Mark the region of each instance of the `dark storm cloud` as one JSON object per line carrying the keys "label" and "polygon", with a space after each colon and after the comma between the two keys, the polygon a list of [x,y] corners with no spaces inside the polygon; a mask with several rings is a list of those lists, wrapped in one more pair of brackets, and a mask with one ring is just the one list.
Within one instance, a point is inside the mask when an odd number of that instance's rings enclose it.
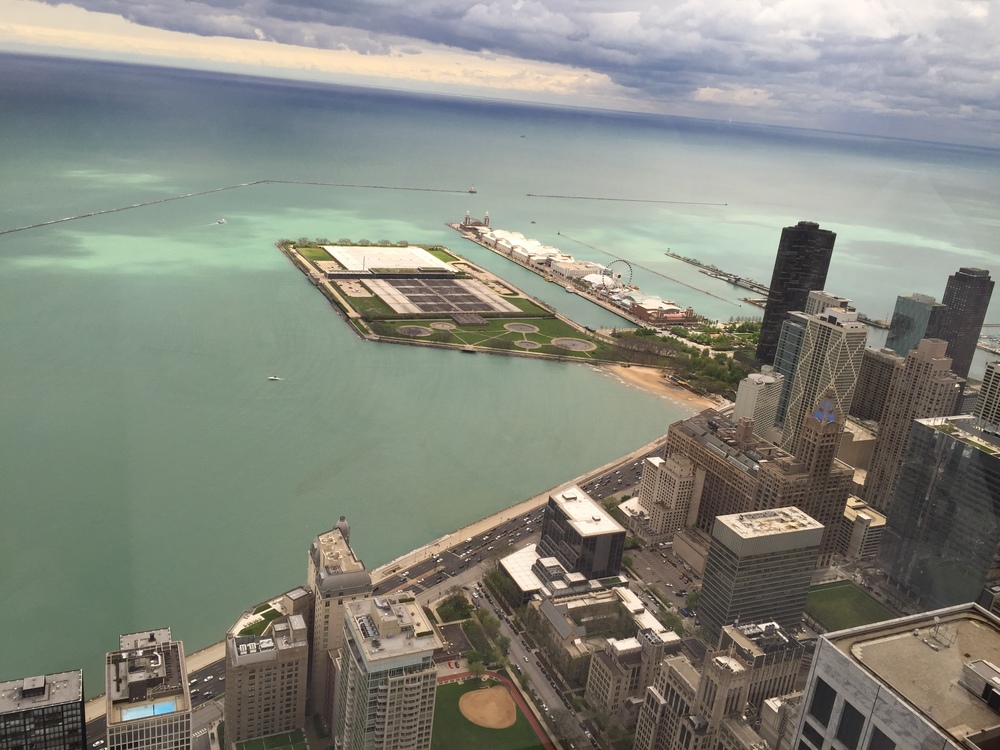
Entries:
{"label": "dark storm cloud", "polygon": [[115,0],[73,0],[87,9],[118,14],[136,23],[176,31],[274,41],[317,48],[354,50],[366,54],[415,54],[421,41],[479,53],[485,52],[592,69],[652,100],[713,102],[822,117],[825,112],[909,113],[921,117],[997,120],[1000,101],[998,18],[992,4],[978,0],[935,0],[925,3],[897,0],[874,3],[863,0],[719,0],[659,3],[629,0],[359,0],[334,5],[326,0],[205,0],[148,0],[138,3]]}

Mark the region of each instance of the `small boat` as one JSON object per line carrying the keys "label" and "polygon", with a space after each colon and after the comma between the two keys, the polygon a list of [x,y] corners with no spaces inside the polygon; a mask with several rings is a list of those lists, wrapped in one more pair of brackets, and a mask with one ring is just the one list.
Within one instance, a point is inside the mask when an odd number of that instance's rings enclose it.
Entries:
{"label": "small boat", "polygon": [[570,285],[566,285],[564,288],[567,292],[571,293],[575,293],[576,291],[574,287]]}
{"label": "small boat", "polygon": [[268,376],[267,380],[274,381],[278,381],[282,380],[282,378],[277,376]]}
{"label": "small boat", "polygon": [[220,218],[216,223],[220,225],[223,225],[227,223],[226,219],[224,218]]}
{"label": "small boat", "polygon": [[467,191],[471,194],[475,194],[478,192],[475,186],[473,186]]}

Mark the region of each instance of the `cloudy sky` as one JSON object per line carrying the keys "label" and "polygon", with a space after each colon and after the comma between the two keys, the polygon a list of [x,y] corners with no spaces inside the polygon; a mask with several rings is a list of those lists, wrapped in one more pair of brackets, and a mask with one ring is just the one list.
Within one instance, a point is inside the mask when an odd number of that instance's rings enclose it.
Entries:
{"label": "cloudy sky", "polygon": [[892,135],[1000,147],[1000,3],[976,0],[350,0],[75,0],[71,3],[0,0],[0,49],[87,56],[439,92]]}

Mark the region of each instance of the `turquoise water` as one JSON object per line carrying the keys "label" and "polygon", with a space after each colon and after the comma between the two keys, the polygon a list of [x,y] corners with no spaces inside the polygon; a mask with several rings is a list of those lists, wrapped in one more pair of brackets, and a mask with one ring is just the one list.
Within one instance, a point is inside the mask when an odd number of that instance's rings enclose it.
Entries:
{"label": "turquoise water", "polygon": [[[0,632],[17,635],[18,648],[0,647],[0,679],[84,666],[88,695],[102,691],[100,664],[120,633],[169,625],[190,651],[218,640],[244,607],[304,581],[308,543],[344,513],[353,525],[353,543],[369,567],[583,472],[660,436],[686,409],[629,387],[588,367],[360,342],[273,245],[277,238],[301,236],[442,243],[468,256],[589,326],[620,326],[618,318],[458,237],[444,223],[490,211],[494,226],[523,232],[586,259],[628,258],[640,287],[718,318],[760,314],[737,300],[745,294],[662,255],[667,248],[767,282],[781,225],[812,218],[839,232],[828,288],[882,317],[899,293],[942,293],[947,275],[962,265],[991,265],[995,250],[1000,174],[997,152],[668,119],[536,108],[88,63],[5,57],[0,89],[6,115],[0,119],[0,190],[0,229],[252,180],[287,179],[451,189],[437,193],[268,184],[0,236],[0,603]],[[717,206],[530,198],[528,193],[724,203]]]}

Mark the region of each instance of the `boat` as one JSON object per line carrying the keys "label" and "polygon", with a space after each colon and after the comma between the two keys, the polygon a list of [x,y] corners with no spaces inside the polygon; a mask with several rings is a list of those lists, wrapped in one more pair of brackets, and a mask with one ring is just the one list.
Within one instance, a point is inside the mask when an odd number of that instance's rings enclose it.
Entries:
{"label": "boat", "polygon": [[282,380],[282,378],[277,376],[268,376],[267,380],[274,381],[278,381]]}
{"label": "boat", "polygon": [[575,293],[576,291],[574,287],[570,285],[566,285],[564,288],[567,292],[571,293]]}
{"label": "boat", "polygon": [[227,222],[225,218],[221,218],[215,223],[222,225],[226,224]]}
{"label": "boat", "polygon": [[471,194],[475,194],[478,192],[475,186],[473,186],[467,191]]}

